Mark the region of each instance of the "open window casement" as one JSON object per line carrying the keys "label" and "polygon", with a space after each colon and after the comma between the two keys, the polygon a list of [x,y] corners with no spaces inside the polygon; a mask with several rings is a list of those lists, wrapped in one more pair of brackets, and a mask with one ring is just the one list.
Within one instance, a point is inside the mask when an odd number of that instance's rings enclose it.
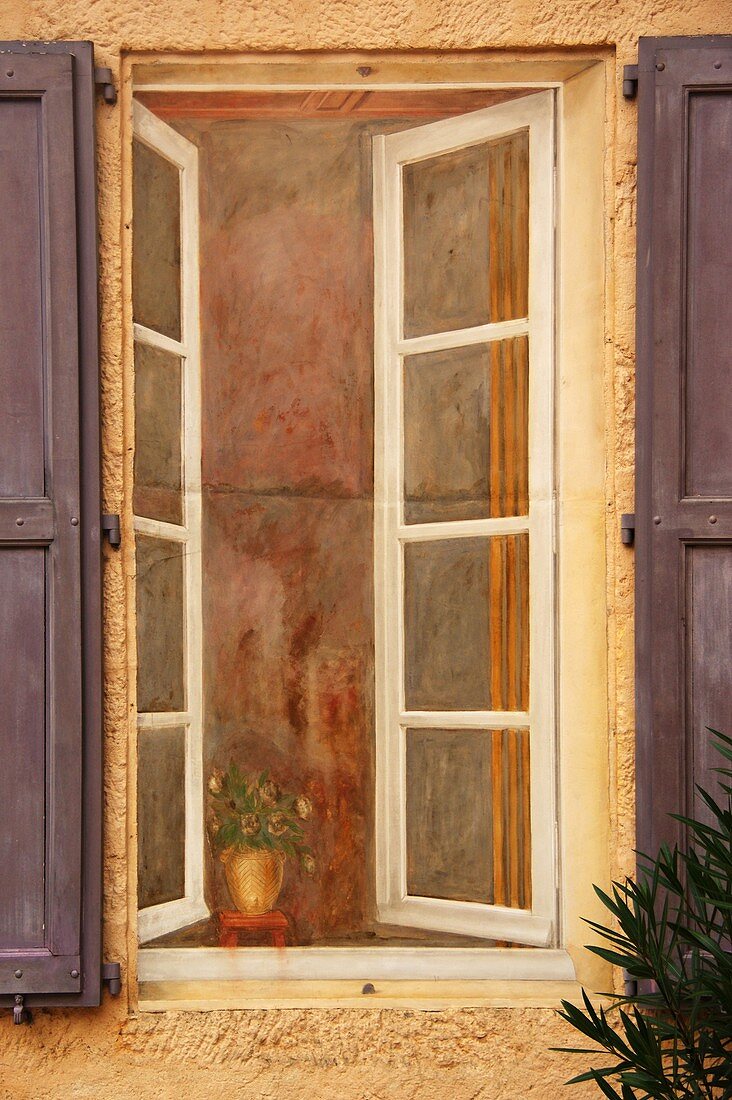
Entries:
{"label": "open window casement", "polygon": [[133,506],[136,538],[138,671],[138,773],[148,778],[138,786],[139,932],[142,943],[208,916],[203,894],[202,685],[200,382],[198,292],[198,148],[139,104],[134,104],[135,261],[133,275],[136,446]]}
{"label": "open window casement", "polygon": [[554,94],[544,92],[459,117],[374,139],[376,386],[377,823],[377,886],[380,921],[541,947],[554,943],[556,920],[554,678],[553,444]]}

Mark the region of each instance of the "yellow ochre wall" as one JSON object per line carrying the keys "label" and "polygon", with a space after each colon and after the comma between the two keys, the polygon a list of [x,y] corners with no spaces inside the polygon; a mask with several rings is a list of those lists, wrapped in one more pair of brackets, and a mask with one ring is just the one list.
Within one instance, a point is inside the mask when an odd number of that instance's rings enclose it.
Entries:
{"label": "yellow ochre wall", "polygon": [[[204,51],[421,51],[488,50],[512,56],[566,57],[574,52],[604,60],[610,84],[605,116],[605,358],[595,363],[603,378],[606,461],[604,508],[606,518],[609,774],[609,862],[614,874],[632,867],[633,811],[632,555],[619,542],[618,517],[633,505],[633,383],[635,156],[636,106],[621,99],[622,64],[635,61],[638,35],[722,34],[731,27],[732,4],[715,0],[560,0],[544,5],[515,0],[496,5],[467,0],[110,0],[5,0],[0,7],[0,39],[89,39],[95,42],[97,64],[111,66],[119,83],[124,54],[195,54]],[[358,1009],[332,1008],[153,1013],[136,1011],[135,988],[125,985],[122,996],[95,1010],[37,1012],[32,1026],[13,1027],[9,1012],[0,1017],[0,1098],[46,1098],[286,1097],[319,1100],[437,1100],[510,1100],[596,1097],[595,1089],[564,1090],[562,1084],[580,1065],[547,1049],[573,1039],[549,1007],[447,1007],[430,1013],[412,1008]],[[130,927],[129,864],[135,841],[127,763],[131,756],[128,621],[131,609],[130,557],[105,549],[106,696],[105,956],[134,969],[134,930]],[[105,511],[123,511],[123,476],[129,476],[129,400],[123,385],[123,326],[130,322],[123,294],[123,127],[121,106],[97,110],[102,328],[103,486]]]}

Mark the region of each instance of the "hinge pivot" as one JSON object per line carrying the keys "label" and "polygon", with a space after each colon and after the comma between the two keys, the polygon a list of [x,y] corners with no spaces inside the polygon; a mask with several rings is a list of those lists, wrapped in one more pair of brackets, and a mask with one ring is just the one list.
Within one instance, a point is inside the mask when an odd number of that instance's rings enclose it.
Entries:
{"label": "hinge pivot", "polygon": [[94,74],[95,86],[102,95],[105,102],[110,105],[115,105],[117,101],[117,94],[112,71],[109,67],[95,67]]}
{"label": "hinge pivot", "polygon": [[639,70],[637,64],[623,66],[623,78],[622,93],[624,98],[628,100],[632,100],[636,98],[638,87]]}
{"label": "hinge pivot", "polygon": [[30,1011],[24,1005],[24,998],[22,994],[17,994],[14,999],[13,1014],[13,1024],[18,1025],[31,1022],[32,1018]]}
{"label": "hinge pivot", "polygon": [[631,513],[626,513],[621,515],[621,542],[625,545],[633,545],[635,540],[635,514]]}
{"label": "hinge pivot", "polygon": [[121,537],[120,516],[117,514],[103,514],[101,520],[101,528],[102,532],[107,538],[110,545],[114,548],[118,548],[121,544]]}
{"label": "hinge pivot", "polygon": [[120,994],[121,990],[121,970],[119,962],[105,962],[102,966],[102,982],[107,985],[109,991],[112,996],[116,996]]}

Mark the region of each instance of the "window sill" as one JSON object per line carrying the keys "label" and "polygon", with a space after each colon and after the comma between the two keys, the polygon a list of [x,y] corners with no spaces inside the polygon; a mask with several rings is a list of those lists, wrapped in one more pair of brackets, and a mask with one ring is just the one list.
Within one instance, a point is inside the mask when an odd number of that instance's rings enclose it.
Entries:
{"label": "window sill", "polygon": [[458,1008],[531,1008],[558,1009],[563,999],[581,1004],[581,986],[575,981],[386,981],[374,983],[374,992],[364,994],[362,981],[198,981],[142,982],[139,987],[138,1009],[142,1012],[285,1009],[401,1009],[413,1011],[440,1011]]}
{"label": "window sill", "polygon": [[488,948],[388,947],[383,949],[350,947],[151,947],[141,949],[138,958],[138,977],[142,986],[201,988],[206,981],[224,991],[236,984],[265,983],[270,990],[274,984],[304,989],[304,983],[320,986],[346,982],[351,991],[358,984],[359,1004],[364,983],[427,982],[430,988],[438,988],[448,982],[483,987],[485,982],[492,982],[501,990],[507,985],[525,986],[526,982],[534,982],[543,989],[546,982],[572,983],[576,981],[575,968],[566,950],[542,948]]}

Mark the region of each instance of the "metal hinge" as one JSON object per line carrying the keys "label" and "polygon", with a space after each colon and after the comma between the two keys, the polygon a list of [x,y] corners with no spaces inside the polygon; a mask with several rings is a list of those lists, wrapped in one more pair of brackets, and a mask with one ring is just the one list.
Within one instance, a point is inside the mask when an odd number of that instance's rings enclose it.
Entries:
{"label": "metal hinge", "polygon": [[105,102],[110,105],[115,105],[117,101],[117,94],[112,71],[109,67],[96,67],[94,71],[94,79],[96,88],[102,95]]}
{"label": "metal hinge", "polygon": [[622,93],[624,98],[628,100],[635,100],[638,90],[638,83],[639,71],[637,63],[624,66],[623,71],[623,78]]}
{"label": "metal hinge", "polygon": [[102,983],[107,985],[109,992],[112,996],[117,996],[121,991],[121,970],[119,962],[105,962],[102,966]]}
{"label": "metal hinge", "polygon": [[30,1012],[24,1005],[24,998],[22,994],[17,994],[14,999],[13,1014],[13,1023],[16,1025],[32,1022],[32,1017]]}
{"label": "metal hinge", "polygon": [[635,540],[635,514],[631,513],[626,513],[621,515],[621,542],[625,545],[633,545]]}
{"label": "metal hinge", "polygon": [[624,987],[624,996],[628,998],[634,998],[638,996],[638,980],[630,974],[625,968],[622,972]]}
{"label": "metal hinge", "polygon": [[102,534],[106,536],[110,545],[114,548],[118,548],[121,544],[121,535],[120,516],[117,514],[103,514],[101,520],[101,528]]}

